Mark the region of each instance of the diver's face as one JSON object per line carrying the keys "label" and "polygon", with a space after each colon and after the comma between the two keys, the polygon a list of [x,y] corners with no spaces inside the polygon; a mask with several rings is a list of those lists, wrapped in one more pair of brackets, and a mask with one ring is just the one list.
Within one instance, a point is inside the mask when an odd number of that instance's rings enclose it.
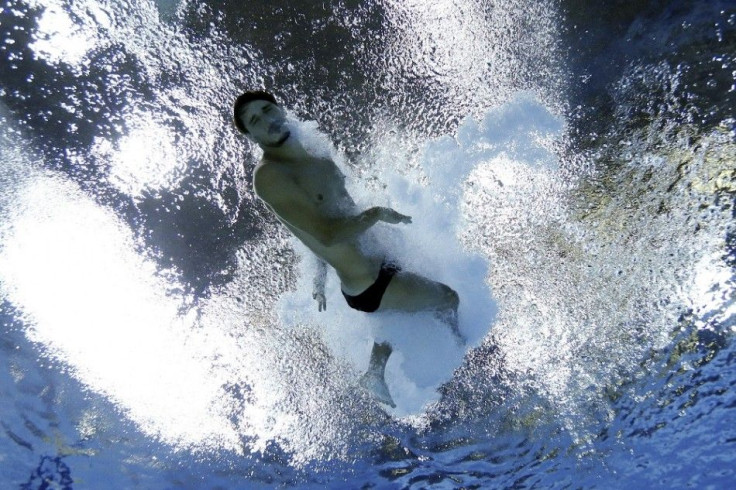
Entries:
{"label": "diver's face", "polygon": [[290,132],[287,124],[285,111],[277,105],[265,100],[256,100],[245,105],[240,112],[240,116],[244,125],[248,132],[249,137],[263,147],[277,147],[282,145],[290,137]]}

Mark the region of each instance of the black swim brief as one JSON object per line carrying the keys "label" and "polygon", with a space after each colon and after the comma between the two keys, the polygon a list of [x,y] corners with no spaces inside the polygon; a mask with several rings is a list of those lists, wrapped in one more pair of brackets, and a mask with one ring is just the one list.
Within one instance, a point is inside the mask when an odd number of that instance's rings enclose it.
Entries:
{"label": "black swim brief", "polygon": [[357,310],[367,312],[373,312],[378,309],[385,291],[393,276],[402,269],[394,264],[384,262],[381,266],[378,277],[374,283],[361,293],[355,296],[348,295],[342,292],[349,306]]}

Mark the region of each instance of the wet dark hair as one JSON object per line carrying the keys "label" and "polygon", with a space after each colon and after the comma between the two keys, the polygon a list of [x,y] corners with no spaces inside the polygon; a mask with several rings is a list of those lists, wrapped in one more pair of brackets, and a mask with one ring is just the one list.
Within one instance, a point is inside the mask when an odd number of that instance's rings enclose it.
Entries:
{"label": "wet dark hair", "polygon": [[235,100],[233,109],[234,119],[234,123],[238,130],[245,134],[249,134],[239,115],[240,110],[248,103],[258,100],[264,100],[272,103],[278,105],[277,101],[273,95],[267,92],[258,90],[260,91],[249,91],[242,94]]}

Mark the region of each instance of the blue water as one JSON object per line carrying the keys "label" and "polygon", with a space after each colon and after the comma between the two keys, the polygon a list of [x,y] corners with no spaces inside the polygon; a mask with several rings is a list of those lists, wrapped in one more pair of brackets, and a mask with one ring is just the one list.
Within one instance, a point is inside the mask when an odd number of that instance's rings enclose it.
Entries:
{"label": "blue water", "polygon": [[[7,0],[0,15],[0,318],[0,480],[3,488],[733,488],[736,464],[736,313],[734,199],[736,191],[736,8],[732,2],[469,2],[291,2],[287,4],[189,1],[125,2]],[[358,203],[410,210],[416,226],[378,230],[408,266],[455,284],[462,295],[461,323],[476,337],[467,353],[443,345],[442,333],[411,319],[397,332],[344,310],[334,277],[328,285],[328,316],[311,311],[307,257],[253,195],[250,177],[259,152],[234,131],[229,119],[233,97],[254,86],[273,90],[345,169]],[[355,387],[373,338],[391,335],[398,352],[386,370],[389,384],[402,401],[398,410],[388,412]]]}

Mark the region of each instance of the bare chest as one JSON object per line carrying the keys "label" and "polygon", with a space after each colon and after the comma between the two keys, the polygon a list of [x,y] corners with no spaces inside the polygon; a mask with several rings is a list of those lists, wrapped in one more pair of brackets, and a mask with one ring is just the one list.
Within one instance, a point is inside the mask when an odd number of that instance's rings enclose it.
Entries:
{"label": "bare chest", "polygon": [[303,190],[317,206],[336,210],[343,209],[350,201],[345,189],[344,176],[339,170],[334,163],[328,160],[315,159],[309,161],[290,172],[292,178],[299,188]]}

